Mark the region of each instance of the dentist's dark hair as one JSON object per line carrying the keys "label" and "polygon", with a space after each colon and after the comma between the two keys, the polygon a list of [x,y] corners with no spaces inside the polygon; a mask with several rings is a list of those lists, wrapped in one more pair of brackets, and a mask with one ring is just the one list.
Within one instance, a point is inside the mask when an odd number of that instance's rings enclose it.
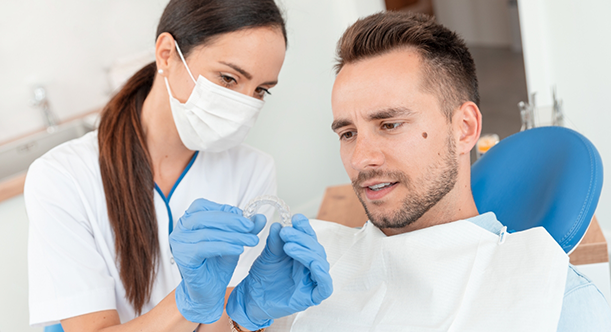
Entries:
{"label": "dentist's dark hair", "polygon": [[[149,64],[133,75],[109,102],[103,110],[98,133],[99,161],[108,214],[115,238],[116,259],[128,301],[132,304],[137,314],[141,313],[144,305],[149,301],[160,257],[159,237],[154,202],[154,182],[151,161],[141,121],[142,106],[152,87],[157,70],[155,62]],[[164,32],[170,33],[178,43],[186,58],[195,47],[213,42],[214,38],[222,34],[255,27],[268,27],[280,29],[286,42],[285,22],[279,9],[273,0],[170,0],[160,19],[156,36]]]}

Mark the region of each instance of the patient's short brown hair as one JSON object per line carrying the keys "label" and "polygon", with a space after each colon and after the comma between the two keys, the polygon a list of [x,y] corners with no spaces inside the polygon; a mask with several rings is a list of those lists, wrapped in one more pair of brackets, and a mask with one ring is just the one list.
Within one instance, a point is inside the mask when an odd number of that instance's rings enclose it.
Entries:
{"label": "patient's short brown hair", "polygon": [[345,31],[337,46],[337,63],[335,67],[338,74],[344,65],[384,54],[399,49],[413,49],[418,52],[423,61],[424,89],[438,96],[441,106],[447,118],[450,122],[454,110],[467,101],[471,101],[479,105],[478,83],[476,75],[474,62],[463,40],[455,33],[435,22],[433,18],[426,15],[406,12],[394,12],[390,11],[379,13],[360,19]]}

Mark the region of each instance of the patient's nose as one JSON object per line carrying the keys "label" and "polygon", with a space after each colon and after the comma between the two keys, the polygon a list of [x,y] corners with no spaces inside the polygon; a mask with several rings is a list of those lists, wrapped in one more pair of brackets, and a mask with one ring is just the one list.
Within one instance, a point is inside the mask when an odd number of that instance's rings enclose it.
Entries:
{"label": "patient's nose", "polygon": [[356,143],[351,158],[351,165],[355,170],[362,171],[372,169],[374,169],[383,165],[385,161],[385,157],[383,153],[379,148],[379,145],[371,138],[364,135],[359,135],[356,139]]}

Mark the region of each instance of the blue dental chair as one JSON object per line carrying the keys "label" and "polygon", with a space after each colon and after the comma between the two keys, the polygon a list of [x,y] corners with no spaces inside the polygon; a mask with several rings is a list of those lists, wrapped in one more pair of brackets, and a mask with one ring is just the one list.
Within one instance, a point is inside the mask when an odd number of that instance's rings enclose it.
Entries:
{"label": "blue dental chair", "polygon": [[602,187],[603,177],[603,169],[600,155],[591,142],[582,135],[572,130],[561,127],[541,127],[517,133],[501,141],[482,156],[472,167],[471,185],[476,205],[480,213],[493,211],[500,222],[507,226],[510,231],[519,231],[542,225],[567,253],[571,252],[583,238],[596,209]]}

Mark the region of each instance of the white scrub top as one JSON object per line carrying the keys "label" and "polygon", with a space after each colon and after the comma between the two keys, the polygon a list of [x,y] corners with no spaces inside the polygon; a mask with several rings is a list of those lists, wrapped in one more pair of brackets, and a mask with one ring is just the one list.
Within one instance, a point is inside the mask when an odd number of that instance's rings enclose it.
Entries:
{"label": "white scrub top", "polygon": [[[30,324],[34,326],[55,324],[63,319],[103,310],[117,310],[123,324],[137,316],[125,296],[125,291],[120,278],[116,257],[113,232],[108,218],[105,196],[99,166],[98,131],[58,146],[34,162],[28,171],[24,193],[29,222],[28,259]],[[170,215],[174,225],[196,198],[204,198],[218,203],[234,205],[243,208],[250,200],[259,195],[276,195],[275,167],[272,157],[244,144],[226,151],[217,153],[201,152],[197,153],[166,199],[157,187],[154,193],[154,199],[160,247],[159,267],[152,289],[150,301],[143,306],[142,313],[149,311],[173,290],[181,282],[181,275],[172,257],[168,240]],[[245,277],[251,264],[263,249],[271,221],[259,235],[262,240],[256,248],[245,248],[229,286],[234,286]],[[272,217],[266,209],[268,220]]]}

